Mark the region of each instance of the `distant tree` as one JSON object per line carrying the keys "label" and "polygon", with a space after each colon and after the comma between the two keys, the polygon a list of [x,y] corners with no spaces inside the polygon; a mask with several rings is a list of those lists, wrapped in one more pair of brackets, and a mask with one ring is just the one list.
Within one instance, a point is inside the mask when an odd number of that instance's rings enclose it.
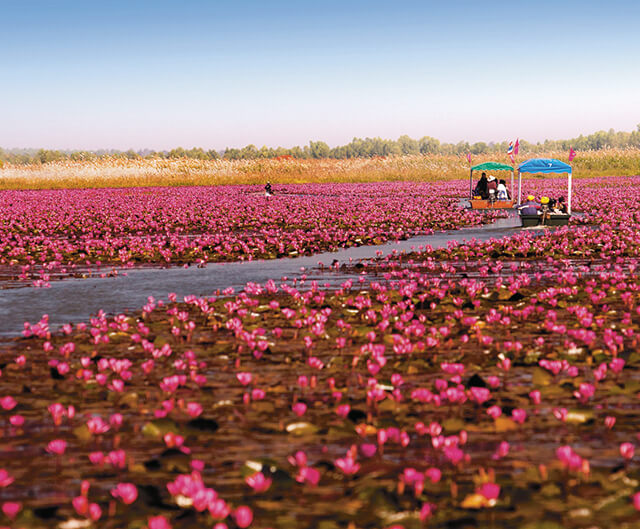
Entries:
{"label": "distant tree", "polygon": [[329,146],[325,142],[321,141],[309,141],[309,148],[310,154],[312,158],[326,158],[329,156],[330,150]]}

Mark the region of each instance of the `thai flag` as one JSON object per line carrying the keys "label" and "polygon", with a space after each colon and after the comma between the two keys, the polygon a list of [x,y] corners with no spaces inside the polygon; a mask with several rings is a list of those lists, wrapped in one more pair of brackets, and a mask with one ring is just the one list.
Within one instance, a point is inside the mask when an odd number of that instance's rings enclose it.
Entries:
{"label": "thai flag", "polygon": [[509,144],[507,154],[510,155],[513,153],[514,149],[513,141],[512,140]]}

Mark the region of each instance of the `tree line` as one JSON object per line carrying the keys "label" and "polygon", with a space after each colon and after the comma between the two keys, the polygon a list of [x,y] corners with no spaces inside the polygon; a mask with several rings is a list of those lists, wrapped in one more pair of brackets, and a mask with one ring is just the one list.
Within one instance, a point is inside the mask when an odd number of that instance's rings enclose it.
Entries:
{"label": "tree line", "polygon": [[[259,148],[251,144],[241,148],[227,148],[221,151],[198,148],[186,149],[180,147],[167,151],[142,150],[136,151],[131,149],[126,151],[108,150],[89,151],[85,150],[68,151],[41,149],[18,149],[4,150],[0,147],[0,161],[18,164],[44,163],[68,160],[74,161],[93,160],[104,158],[139,159],[159,158],[164,159],[190,158],[204,160],[224,159],[229,160],[282,158],[311,159],[331,158],[336,159],[363,158],[418,154],[428,155],[432,154],[455,155],[501,153],[507,153],[508,142],[475,142],[441,143],[438,139],[427,136],[417,139],[404,135],[395,140],[379,138],[355,138],[348,144],[332,148],[324,141],[310,141],[308,145],[288,148],[281,147],[273,148],[265,146]],[[543,142],[531,143],[523,139],[519,140],[520,152],[532,154],[551,151],[568,151],[570,147],[577,151],[594,150],[613,148],[640,148],[640,123],[636,131],[629,132],[609,130],[565,140],[547,140]]]}

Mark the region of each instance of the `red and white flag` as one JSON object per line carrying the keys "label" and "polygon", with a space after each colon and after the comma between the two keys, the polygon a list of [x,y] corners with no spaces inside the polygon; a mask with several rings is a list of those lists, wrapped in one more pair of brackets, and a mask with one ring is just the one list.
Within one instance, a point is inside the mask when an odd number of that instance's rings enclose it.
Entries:
{"label": "red and white flag", "polygon": [[514,148],[514,153],[513,151],[514,156],[516,156],[518,155],[519,147],[519,138],[518,138],[515,143]]}
{"label": "red and white flag", "polygon": [[470,165],[471,163],[471,153],[468,153],[467,155],[467,159]]}

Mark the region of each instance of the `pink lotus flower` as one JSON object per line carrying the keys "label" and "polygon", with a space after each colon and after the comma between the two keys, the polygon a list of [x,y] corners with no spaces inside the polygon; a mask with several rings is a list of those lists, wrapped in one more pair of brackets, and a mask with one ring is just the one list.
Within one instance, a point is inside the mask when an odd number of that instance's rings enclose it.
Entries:
{"label": "pink lotus flower", "polygon": [[371,443],[365,443],[360,446],[360,450],[363,455],[368,458],[372,457],[374,456],[377,450],[377,446],[375,444]]}
{"label": "pink lotus flower", "polygon": [[442,472],[437,468],[433,467],[428,469],[425,472],[425,476],[433,483],[437,483],[441,480]]}
{"label": "pink lotus flower", "polygon": [[10,475],[5,469],[0,469],[0,488],[3,488],[8,486],[12,483],[13,483],[15,478]]}
{"label": "pink lotus flower", "polygon": [[235,375],[240,383],[245,386],[251,383],[253,378],[252,374],[248,372],[240,372]]}
{"label": "pink lotus flower", "polygon": [[559,420],[564,421],[562,422],[566,421],[566,419],[568,415],[568,410],[565,408],[554,408],[553,411],[554,416]]}
{"label": "pink lotus flower", "polygon": [[348,457],[336,459],[334,462],[336,467],[337,467],[346,475],[352,475],[358,472],[360,468],[360,464],[357,463],[349,453],[347,456]]}
{"label": "pink lotus flower", "polygon": [[9,396],[6,396],[0,399],[0,407],[6,411],[9,411],[13,409],[17,404],[17,402],[13,397]]}
{"label": "pink lotus flower", "polygon": [[632,501],[633,505],[636,510],[640,511],[640,492],[636,492],[632,497]]}
{"label": "pink lotus flower", "polygon": [[245,480],[246,484],[258,493],[266,492],[270,487],[272,483],[272,478],[266,478],[262,472],[256,472],[258,473],[246,477]]}
{"label": "pink lotus flower", "polygon": [[195,418],[201,415],[203,411],[203,406],[196,402],[191,402],[187,404],[187,412],[191,417]]}
{"label": "pink lotus flower", "polygon": [[172,529],[172,527],[168,520],[163,516],[157,516],[148,518],[148,529]]}
{"label": "pink lotus flower", "polygon": [[240,506],[234,511],[233,516],[237,525],[242,529],[249,527],[253,520],[253,512],[249,507],[245,506]]}
{"label": "pink lotus flower", "polygon": [[124,503],[128,505],[132,503],[136,500],[138,496],[138,492],[136,486],[131,483],[119,483],[115,488],[111,490],[111,493],[114,498],[120,498]]}
{"label": "pink lotus flower", "polygon": [[313,468],[304,466],[300,468],[298,473],[296,477],[296,481],[300,483],[307,483],[312,486],[316,486],[318,484],[320,477],[320,472]]}
{"label": "pink lotus flower", "polygon": [[89,431],[92,435],[99,435],[105,433],[109,431],[110,427],[100,416],[95,416],[88,420],[86,424]]}
{"label": "pink lotus flower", "polygon": [[422,522],[424,522],[433,516],[434,512],[436,508],[436,505],[431,503],[426,503],[421,506],[419,517]]}
{"label": "pink lotus flower", "polygon": [[305,413],[307,409],[307,405],[301,402],[298,402],[292,406],[292,411],[299,417],[300,417],[305,414]]}
{"label": "pink lotus flower", "polygon": [[632,443],[626,442],[621,444],[619,448],[621,456],[626,459],[629,460],[633,459],[635,452],[635,447]]}
{"label": "pink lotus flower", "polygon": [[481,487],[477,489],[477,493],[485,497],[487,500],[495,502],[499,496],[500,492],[500,486],[494,483],[488,482],[481,485]]}
{"label": "pink lotus flower", "polygon": [[522,409],[514,409],[512,412],[512,417],[515,422],[519,424],[523,424],[525,421],[527,417],[526,411]]}
{"label": "pink lotus flower", "polygon": [[84,516],[88,515],[89,507],[89,503],[86,497],[82,496],[73,497],[72,504],[75,510],[79,515]]}
{"label": "pink lotus flower", "polygon": [[539,405],[541,402],[541,392],[538,390],[534,390],[529,393],[529,396],[532,401],[535,405]]}
{"label": "pink lotus flower", "polygon": [[11,415],[9,419],[10,424],[15,427],[22,427],[25,421],[24,417],[20,415]]}
{"label": "pink lotus flower", "polygon": [[479,387],[472,387],[469,391],[472,400],[473,400],[479,404],[481,404],[485,402],[491,398],[491,393],[488,389]]}
{"label": "pink lotus flower", "polygon": [[22,503],[10,501],[3,503],[2,508],[3,513],[10,519],[14,520],[22,508]]}
{"label": "pink lotus flower", "polygon": [[230,508],[224,500],[220,498],[215,498],[209,502],[209,513],[214,520],[223,520],[228,516],[230,512]]}
{"label": "pink lotus flower", "polygon": [[49,442],[46,448],[46,451],[51,454],[60,455],[64,454],[66,449],[67,445],[66,441],[58,439]]}

